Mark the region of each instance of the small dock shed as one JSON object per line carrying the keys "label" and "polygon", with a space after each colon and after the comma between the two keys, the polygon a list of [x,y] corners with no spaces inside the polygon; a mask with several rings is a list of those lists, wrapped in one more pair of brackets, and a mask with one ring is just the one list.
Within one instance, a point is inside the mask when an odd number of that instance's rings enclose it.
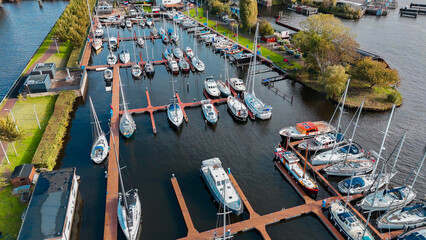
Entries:
{"label": "small dock shed", "polygon": [[32,183],[35,173],[35,169],[33,164],[24,164],[16,167],[15,168],[12,174],[10,179],[12,184],[16,187],[22,186],[25,185],[29,185]]}

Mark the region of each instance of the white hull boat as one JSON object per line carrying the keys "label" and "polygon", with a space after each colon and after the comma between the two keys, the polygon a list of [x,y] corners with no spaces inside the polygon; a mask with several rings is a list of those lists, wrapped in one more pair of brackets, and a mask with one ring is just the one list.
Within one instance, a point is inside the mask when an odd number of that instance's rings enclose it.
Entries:
{"label": "white hull boat", "polygon": [[207,77],[204,82],[204,87],[206,91],[210,96],[214,97],[218,97],[220,96],[220,92],[217,86],[216,82],[213,78],[212,76],[208,77]]}
{"label": "white hull boat", "polygon": [[131,62],[130,61],[130,55],[128,51],[126,50],[124,50],[120,52],[119,57],[121,62],[126,64],[127,63]]}
{"label": "white hull boat", "polygon": [[368,173],[372,171],[375,165],[375,164],[374,160],[365,158],[361,159],[349,160],[347,160],[344,162],[339,162],[325,168],[324,169],[327,175],[332,176],[352,176],[352,174],[356,175],[360,175]]}
{"label": "white hull boat", "polygon": [[346,143],[342,134],[338,133],[337,135],[332,134],[328,134],[317,136],[313,139],[309,139],[302,142],[298,145],[298,149],[312,151],[322,151],[330,149],[334,147],[337,147],[342,145]]}
{"label": "white hull boat", "polygon": [[111,81],[113,78],[113,73],[111,69],[106,69],[104,72],[104,79],[107,81]]}
{"label": "white hull boat", "polygon": [[132,26],[132,22],[130,20],[126,20],[126,26],[127,28],[131,28]]}
{"label": "white hull boat", "polygon": [[231,210],[234,214],[239,215],[243,212],[243,204],[241,199],[236,190],[222,166],[219,158],[213,158],[202,161],[201,173],[210,191],[216,200],[217,201],[224,205],[227,209]]}
{"label": "white hull boat", "polygon": [[227,85],[222,81],[220,80],[217,81],[217,86],[220,91],[223,95],[227,97],[231,95],[231,92]]}
{"label": "white hull boat", "polygon": [[201,72],[205,70],[205,66],[203,62],[197,57],[193,57],[192,60],[192,64],[197,71]]}
{"label": "white hull boat", "polygon": [[237,120],[242,121],[247,121],[248,113],[248,111],[244,104],[238,99],[234,98],[236,97],[229,96],[227,99],[227,103],[229,111],[230,111],[232,116]]}
{"label": "white hull boat", "polygon": [[246,90],[246,88],[243,81],[241,79],[237,78],[230,78],[228,82],[229,82],[229,84],[234,90],[238,92],[242,92]]}
{"label": "white hull boat", "polygon": [[168,49],[166,49],[164,53],[164,57],[167,61],[171,61],[173,60],[173,56],[172,52]]}
{"label": "white hull boat", "polygon": [[185,50],[185,52],[188,58],[191,59],[194,57],[194,53],[190,47],[186,47]]}
{"label": "white hull boat", "polygon": [[91,115],[93,119],[93,122],[92,133],[94,141],[92,147],[90,156],[91,156],[92,161],[98,164],[102,163],[107,156],[109,152],[109,147],[108,142],[105,136],[105,133],[103,132],[98,119],[97,116],[91,97],[89,95],[89,99],[91,110]]}
{"label": "white hull boat", "polygon": [[216,110],[214,106],[210,101],[209,99],[205,100],[202,100],[201,102],[201,106],[203,113],[204,116],[207,121],[208,122],[213,125],[217,123],[218,117],[217,111]]}
{"label": "white hull boat", "polygon": [[101,28],[99,28],[95,30],[95,37],[100,38],[102,38],[104,34],[104,30]]}
{"label": "white hull boat", "polygon": [[181,59],[183,57],[183,53],[181,49],[177,47],[173,50],[173,52],[174,56],[178,59]]}
{"label": "white hull boat", "polygon": [[[127,240],[136,240],[137,238],[141,220],[141,205],[137,189],[127,192],[126,195],[128,205],[127,210],[123,202],[123,195],[119,192],[119,198],[117,210],[118,216],[118,220],[121,228]],[[128,214],[125,213],[128,212]]]}
{"label": "white hull boat", "polygon": [[102,48],[103,44],[102,40],[97,38],[95,38],[94,40],[93,38],[92,46],[95,50],[96,51],[97,51]]}
{"label": "white hull boat", "polygon": [[408,206],[388,211],[382,216],[377,220],[378,224],[378,228],[385,229],[392,229],[392,230],[409,228],[412,229],[424,226],[426,225],[426,209],[425,200],[423,200],[423,203],[412,205],[414,206]]}
{"label": "white hull boat", "polygon": [[172,103],[167,106],[167,113],[169,121],[173,124],[174,127],[179,128],[180,128],[181,125],[183,121],[183,114],[182,110],[178,104],[176,103]]}
{"label": "white hull boat", "polygon": [[138,37],[137,40],[137,44],[141,47],[143,47],[145,42],[143,38],[142,37]]}
{"label": "white hull boat", "polygon": [[113,36],[109,38],[108,42],[109,48],[116,48],[117,46],[117,38],[116,38]]}
{"label": "white hull boat", "polygon": [[178,74],[179,72],[179,68],[178,63],[174,60],[170,60],[172,61],[168,61],[168,65],[170,69],[173,74]]}
{"label": "white hull boat", "polygon": [[416,191],[412,188],[410,192],[410,187],[400,187],[398,188],[381,190],[377,191],[376,197],[374,201],[374,205],[372,205],[373,200],[375,192],[370,194],[361,200],[360,206],[363,210],[376,211],[385,211],[389,209],[393,209],[401,207],[405,202],[409,203],[415,199],[416,195]]}
{"label": "white hull boat", "polygon": [[141,67],[137,64],[133,64],[135,65],[132,65],[131,70],[132,74],[134,77],[138,77],[141,76],[142,72],[142,71]]}
{"label": "white hull boat", "polygon": [[336,131],[335,127],[328,123],[329,122],[321,121],[317,121],[315,122],[307,122],[297,123],[296,126],[291,126],[283,128],[279,131],[279,133],[283,140],[286,140],[286,138],[290,138],[296,140],[312,138],[316,136],[331,133]]}
{"label": "white hull boat", "polygon": [[188,62],[183,58],[180,58],[179,61],[179,67],[182,71],[183,72],[189,72],[190,68],[190,66]]}
{"label": "white hull boat", "polygon": [[254,115],[256,117],[262,120],[266,120],[271,118],[272,113],[271,111],[272,107],[266,105],[259,99],[253,94],[249,93],[245,93],[244,95],[244,99],[245,103],[248,108]]}
{"label": "white hull boat", "polygon": [[348,144],[338,147],[334,149],[323,152],[319,154],[314,155],[311,159],[312,166],[313,165],[333,164],[342,161],[346,158],[351,159],[355,159],[362,158],[364,155],[364,151],[360,145],[354,142],[353,141],[351,145]]}
{"label": "white hull boat", "polygon": [[[378,180],[379,175],[375,174],[375,175],[368,174],[366,175],[360,175],[349,178],[343,180],[338,183],[338,188],[340,192],[346,194],[349,192],[349,194],[356,194],[365,192],[370,191],[374,191]],[[379,189],[386,185],[396,173],[395,171],[394,173],[382,174],[380,178],[379,186],[378,187]]]}
{"label": "white hull boat", "polygon": [[116,64],[118,59],[116,55],[114,53],[110,52],[107,57],[107,63],[110,65],[114,65]]}

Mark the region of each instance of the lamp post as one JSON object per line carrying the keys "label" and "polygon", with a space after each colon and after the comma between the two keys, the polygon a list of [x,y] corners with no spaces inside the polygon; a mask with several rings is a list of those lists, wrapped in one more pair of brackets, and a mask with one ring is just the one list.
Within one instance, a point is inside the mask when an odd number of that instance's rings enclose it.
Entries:
{"label": "lamp post", "polygon": [[33,108],[35,115],[39,128],[40,130],[41,128],[41,127],[38,117],[35,107],[36,106],[34,103]]}
{"label": "lamp post", "polygon": [[60,54],[59,49],[57,43],[58,38],[50,38],[55,41],[55,43],[58,55]]}
{"label": "lamp post", "polygon": [[13,114],[12,109],[4,109],[10,111],[12,118],[13,121],[18,132],[19,132],[18,126],[17,125]]}
{"label": "lamp post", "polygon": [[0,144],[3,151],[5,157],[8,163],[9,165],[10,163],[10,162],[6,152],[3,145],[1,141],[0,140]]}

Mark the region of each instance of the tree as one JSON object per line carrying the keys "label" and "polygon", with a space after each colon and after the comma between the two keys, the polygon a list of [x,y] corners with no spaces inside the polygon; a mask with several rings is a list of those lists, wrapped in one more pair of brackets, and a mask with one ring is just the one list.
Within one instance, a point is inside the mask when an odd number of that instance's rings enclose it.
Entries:
{"label": "tree", "polygon": [[386,64],[382,62],[372,60],[372,58],[368,57],[370,58],[365,58],[359,61],[351,71],[352,78],[368,83],[371,88],[376,85],[382,85],[387,84],[385,85],[393,84],[398,85],[400,81],[400,78],[397,70],[393,69],[387,68]]}
{"label": "tree", "polygon": [[245,29],[248,29],[252,27],[257,21],[258,10],[257,7],[257,1],[255,0],[241,0],[239,1],[240,13],[240,17],[242,24]]}
{"label": "tree", "polygon": [[14,149],[15,153],[17,153],[14,145],[13,142],[22,139],[22,135],[16,128],[14,121],[8,116],[9,117],[6,117],[0,118],[0,141],[11,143]]}
{"label": "tree", "polygon": [[293,39],[295,46],[306,52],[306,64],[315,70],[319,71],[322,75],[329,66],[337,65],[354,62],[357,56],[356,48],[359,46],[349,28],[344,26],[341,21],[331,15],[325,14],[319,14],[317,15],[312,15],[300,23],[302,30],[295,35]]}
{"label": "tree", "polygon": [[335,65],[333,66],[329,66],[325,71],[322,77],[321,78],[320,82],[325,88],[327,92],[327,96],[328,98],[333,97],[338,97],[344,92],[349,76],[350,75],[346,74],[346,69],[341,65]]}
{"label": "tree", "polygon": [[265,36],[274,34],[274,30],[269,22],[265,20],[262,20],[259,26],[259,31],[260,35]]}
{"label": "tree", "polygon": [[9,183],[8,179],[4,177],[0,177],[0,188],[1,190],[4,186],[5,187],[9,185]]}

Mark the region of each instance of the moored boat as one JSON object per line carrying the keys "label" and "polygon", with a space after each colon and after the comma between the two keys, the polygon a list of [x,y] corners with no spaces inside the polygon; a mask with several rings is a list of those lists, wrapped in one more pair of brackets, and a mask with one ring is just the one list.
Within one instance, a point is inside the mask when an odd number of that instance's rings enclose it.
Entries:
{"label": "moored boat", "polygon": [[227,85],[222,81],[220,80],[217,81],[217,86],[220,91],[223,95],[227,97],[231,95],[231,92]]}
{"label": "moored boat", "polygon": [[194,53],[190,47],[186,47],[185,50],[185,52],[188,58],[191,59],[194,57]]}
{"label": "moored boat", "polygon": [[205,66],[203,62],[197,57],[193,57],[192,60],[192,64],[197,71],[201,72],[205,70]]}
{"label": "moored boat", "polygon": [[422,228],[415,229],[407,232],[401,235],[396,239],[399,240],[426,240],[426,227],[422,227]]}
{"label": "moored boat", "polygon": [[177,103],[176,98],[177,98],[176,95],[174,87],[174,81],[172,81],[173,100],[172,101],[171,103],[167,105],[167,113],[168,119],[176,129],[179,129],[181,127],[183,120],[183,112],[179,104]]}
{"label": "moored boat", "polygon": [[111,81],[113,78],[113,73],[111,69],[106,69],[104,72],[104,79],[107,81]]}
{"label": "moored boat", "polygon": [[344,162],[339,162],[325,168],[324,169],[327,175],[332,176],[352,176],[352,174],[357,175],[365,174],[371,172],[373,169],[375,165],[375,160],[372,158],[364,158],[360,159],[347,160]]}
{"label": "moored boat", "polygon": [[173,55],[178,59],[179,59],[183,57],[183,53],[182,50],[178,47],[177,47],[173,49]]}
{"label": "moored boat", "polygon": [[112,52],[109,52],[108,56],[107,57],[107,62],[109,65],[113,65],[117,63],[117,59],[118,60],[116,55]]}
{"label": "moored boat", "polygon": [[336,148],[312,156],[311,161],[312,165],[332,164],[335,163],[345,160],[345,158],[352,159],[356,159],[360,158],[364,156],[364,151],[360,145],[357,143],[353,142],[350,144],[346,144]]}
{"label": "moored boat", "polygon": [[131,115],[127,110],[127,103],[125,99],[124,93],[120,80],[120,88],[122,99],[124,112],[122,116],[120,117],[119,128],[120,132],[124,137],[129,138],[132,136],[133,136],[134,132],[136,129],[136,125]]}
{"label": "moored boat", "polygon": [[305,122],[297,123],[296,126],[291,126],[283,128],[279,131],[279,133],[283,140],[285,142],[286,138],[290,138],[296,140],[312,138],[318,135],[320,135],[334,132],[336,131],[335,127],[330,124],[330,123],[323,121],[317,121],[313,122],[307,121],[309,122]]}
{"label": "moored boat", "polygon": [[342,134],[338,133],[339,134],[332,134],[328,134],[320,135],[315,137],[312,139],[305,140],[298,145],[298,149],[312,151],[322,151],[330,149],[336,146],[338,146],[342,145],[346,143]]}
{"label": "moored boat", "polygon": [[234,214],[239,215],[243,212],[243,204],[241,199],[236,190],[222,166],[219,158],[213,158],[202,161],[201,174],[205,181],[210,191],[216,200],[217,201],[224,205],[227,209],[231,210]]}
{"label": "moored boat", "polygon": [[248,113],[248,111],[244,104],[238,99],[232,96],[230,96],[227,98],[227,102],[228,108],[231,114],[236,120],[243,121],[247,121]]}
{"label": "moored boat", "polygon": [[134,64],[133,66],[132,64],[131,71],[131,72],[134,77],[138,77],[141,76],[142,72],[142,70],[140,66],[138,65],[140,64]]}
{"label": "moored boat", "polygon": [[206,99],[201,101],[201,106],[203,113],[204,116],[207,121],[208,122],[213,125],[217,123],[218,117],[217,111],[216,110],[214,106],[211,102],[210,99]]}
{"label": "moored boat", "polygon": [[422,200],[422,202],[415,204],[411,206],[407,206],[388,211],[377,220],[378,228],[385,229],[401,229],[408,228],[413,229],[419,227],[426,226],[426,203],[425,205],[426,200]]}
{"label": "moored boat", "polygon": [[[409,203],[414,200],[416,195],[416,191],[410,187],[399,187],[397,188],[380,190],[376,193],[372,193],[368,195],[362,199],[359,205],[363,210],[376,211],[385,211],[389,209],[393,209],[401,207],[405,202]],[[374,204],[372,203],[374,199]]]}
{"label": "moored boat", "polygon": [[102,163],[107,156],[109,152],[109,147],[108,142],[102,129],[95,110],[91,97],[89,95],[89,100],[91,109],[92,125],[92,131],[93,143],[90,156],[93,162],[97,163],[98,164]]}
{"label": "moored boat", "polygon": [[119,55],[120,61],[123,63],[129,63],[130,61],[130,55],[128,51],[126,50],[122,50]]}
{"label": "moored boat", "polygon": [[170,71],[174,74],[178,74],[179,72],[179,67],[176,61],[174,60],[170,60],[172,61],[168,61],[168,65],[170,69]]}
{"label": "moored boat", "polygon": [[171,51],[169,50],[171,49],[165,49],[164,54],[164,58],[168,61],[172,61],[173,59],[173,55]]}
{"label": "moored boat", "polygon": [[149,27],[151,27],[153,24],[153,22],[151,18],[148,18],[146,21],[146,25]]}
{"label": "moored boat", "polygon": [[300,160],[296,154],[290,151],[284,151],[284,149],[278,146],[275,150],[275,159],[279,160],[283,164],[287,170],[291,175],[300,185],[306,192],[312,196],[314,196],[317,194],[319,189],[318,185],[310,176],[300,165],[299,162]]}
{"label": "moored boat", "polygon": [[243,81],[241,79],[237,78],[229,78],[228,82],[231,87],[236,91],[239,92],[245,91],[246,89],[246,88]]}
{"label": "moored boat", "polygon": [[218,97],[220,96],[220,92],[217,86],[216,82],[212,76],[208,77],[207,77],[204,82],[204,88],[209,95],[213,97]]}
{"label": "moored boat", "polygon": [[189,72],[190,68],[190,66],[188,62],[183,58],[180,58],[179,61],[179,67],[182,71],[183,72]]}
{"label": "moored boat", "polygon": [[142,37],[138,37],[137,40],[137,44],[141,47],[143,47],[145,42],[145,41]]}

